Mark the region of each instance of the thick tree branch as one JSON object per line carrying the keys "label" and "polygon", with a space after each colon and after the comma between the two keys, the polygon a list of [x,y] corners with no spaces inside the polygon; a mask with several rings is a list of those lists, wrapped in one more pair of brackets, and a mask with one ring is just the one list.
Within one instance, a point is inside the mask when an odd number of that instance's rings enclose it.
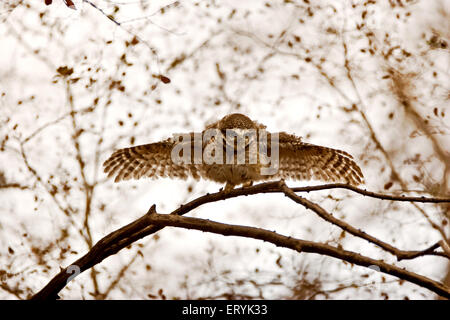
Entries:
{"label": "thick tree branch", "polygon": [[220,223],[208,220],[190,217],[183,217],[174,215],[158,214],[153,212],[147,215],[148,222],[154,225],[178,227],[203,231],[220,234],[227,236],[238,236],[262,240],[276,245],[277,246],[291,249],[300,252],[316,253],[332,257],[365,267],[375,266],[379,267],[380,271],[400,278],[411,282],[428,289],[446,298],[450,298],[450,289],[442,284],[433,280],[390,264],[363,256],[357,253],[333,247],[326,244],[318,243],[294,238],[281,235],[274,232],[258,228]]}
{"label": "thick tree branch", "polygon": [[[79,271],[76,275],[90,268],[124,248],[141,239],[162,229],[165,226],[151,224],[148,219],[148,215],[156,210],[154,205],[146,215],[119,229],[106,236],[95,244],[90,251],[73,263],[71,266],[76,266]],[[172,212],[171,214],[181,216],[204,204],[232,198],[245,195],[252,195],[262,193],[284,193],[289,196],[294,200],[298,200],[296,195],[290,193],[294,190],[303,191],[313,191],[320,190],[316,187],[309,187],[293,189],[288,189],[283,181],[274,181],[243,188],[235,189],[225,192],[219,192],[205,195],[191,201]],[[336,219],[326,219],[353,234],[376,244],[384,249],[401,257],[404,259],[416,257],[420,255],[435,253],[435,245],[423,251],[402,251],[392,247],[377,239],[357,230],[343,222]],[[60,291],[67,285],[68,281],[74,278],[69,268],[62,268],[60,272],[40,291],[33,296],[32,299],[48,299],[57,298]],[[325,217],[332,216],[323,209],[326,214],[320,210],[314,212],[320,215],[319,212]],[[308,202],[302,201],[307,208],[315,208]],[[340,185],[331,185],[331,188],[344,187]],[[413,201],[419,201],[419,199],[413,199]],[[446,202],[450,202],[447,198]]]}

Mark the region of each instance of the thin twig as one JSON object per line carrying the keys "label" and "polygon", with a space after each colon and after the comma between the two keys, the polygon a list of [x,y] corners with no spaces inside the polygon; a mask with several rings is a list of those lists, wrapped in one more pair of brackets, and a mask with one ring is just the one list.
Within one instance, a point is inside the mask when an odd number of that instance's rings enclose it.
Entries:
{"label": "thin twig", "polygon": [[423,197],[423,196],[418,197],[412,196],[414,197],[402,195],[398,196],[380,193],[369,191],[350,185],[339,183],[334,184],[327,184],[314,186],[300,187],[290,188],[295,192],[307,192],[338,188],[350,190],[357,193],[374,198],[385,200],[398,201],[414,202],[431,203],[450,203],[450,198]]}

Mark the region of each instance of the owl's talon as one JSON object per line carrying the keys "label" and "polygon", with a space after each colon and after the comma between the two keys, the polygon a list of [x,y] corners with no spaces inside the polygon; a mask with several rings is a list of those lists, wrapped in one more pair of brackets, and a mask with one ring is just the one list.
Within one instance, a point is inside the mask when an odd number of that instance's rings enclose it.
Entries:
{"label": "owl's talon", "polygon": [[223,188],[223,192],[228,193],[234,189],[235,185],[231,183],[227,182],[224,189]]}
{"label": "owl's talon", "polygon": [[252,186],[253,185],[253,181],[249,181],[245,183],[242,185],[243,188]]}

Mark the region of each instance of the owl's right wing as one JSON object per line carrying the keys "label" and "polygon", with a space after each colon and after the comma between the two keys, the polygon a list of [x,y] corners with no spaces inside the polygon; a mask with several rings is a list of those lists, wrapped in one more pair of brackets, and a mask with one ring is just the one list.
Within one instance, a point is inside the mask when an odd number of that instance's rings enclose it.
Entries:
{"label": "owl's right wing", "polygon": [[[109,178],[115,176],[115,183],[122,180],[137,179],[144,177],[152,178],[165,177],[185,179],[190,176],[196,179],[200,177],[197,165],[191,160],[186,163],[174,162],[172,158],[172,150],[177,143],[172,139],[169,139],[159,142],[121,149],[115,151],[103,164],[104,171]],[[194,143],[187,146],[191,148],[192,155],[194,155]]]}
{"label": "owl's right wing", "polygon": [[279,132],[278,146],[279,150],[279,167],[278,171],[273,177],[278,178],[300,180],[307,180],[314,179],[329,182],[340,182],[355,185],[362,184],[364,180],[362,172],[351,155],[344,151],[302,142],[300,137],[283,132]]}

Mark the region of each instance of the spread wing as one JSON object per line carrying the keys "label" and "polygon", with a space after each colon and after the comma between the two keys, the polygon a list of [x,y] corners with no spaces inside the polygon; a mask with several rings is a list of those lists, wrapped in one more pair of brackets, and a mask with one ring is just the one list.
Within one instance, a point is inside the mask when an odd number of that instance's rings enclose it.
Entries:
{"label": "spread wing", "polygon": [[282,132],[279,135],[279,171],[273,176],[277,178],[300,180],[306,180],[315,179],[330,182],[340,182],[355,185],[362,184],[364,180],[362,172],[351,155],[344,151],[315,145],[302,142],[300,137]]}
{"label": "spread wing", "polygon": [[[120,149],[114,152],[103,164],[105,173],[110,177],[116,176],[114,182],[118,182],[122,180],[137,179],[144,177],[152,178],[165,177],[185,179],[190,176],[196,179],[200,178],[198,167],[191,158],[187,163],[174,162],[171,155],[174,146],[178,143],[171,139],[168,139],[163,141],[144,145]],[[192,158],[194,155],[194,144],[189,142],[188,148],[191,148]],[[182,145],[182,141],[178,144]]]}

